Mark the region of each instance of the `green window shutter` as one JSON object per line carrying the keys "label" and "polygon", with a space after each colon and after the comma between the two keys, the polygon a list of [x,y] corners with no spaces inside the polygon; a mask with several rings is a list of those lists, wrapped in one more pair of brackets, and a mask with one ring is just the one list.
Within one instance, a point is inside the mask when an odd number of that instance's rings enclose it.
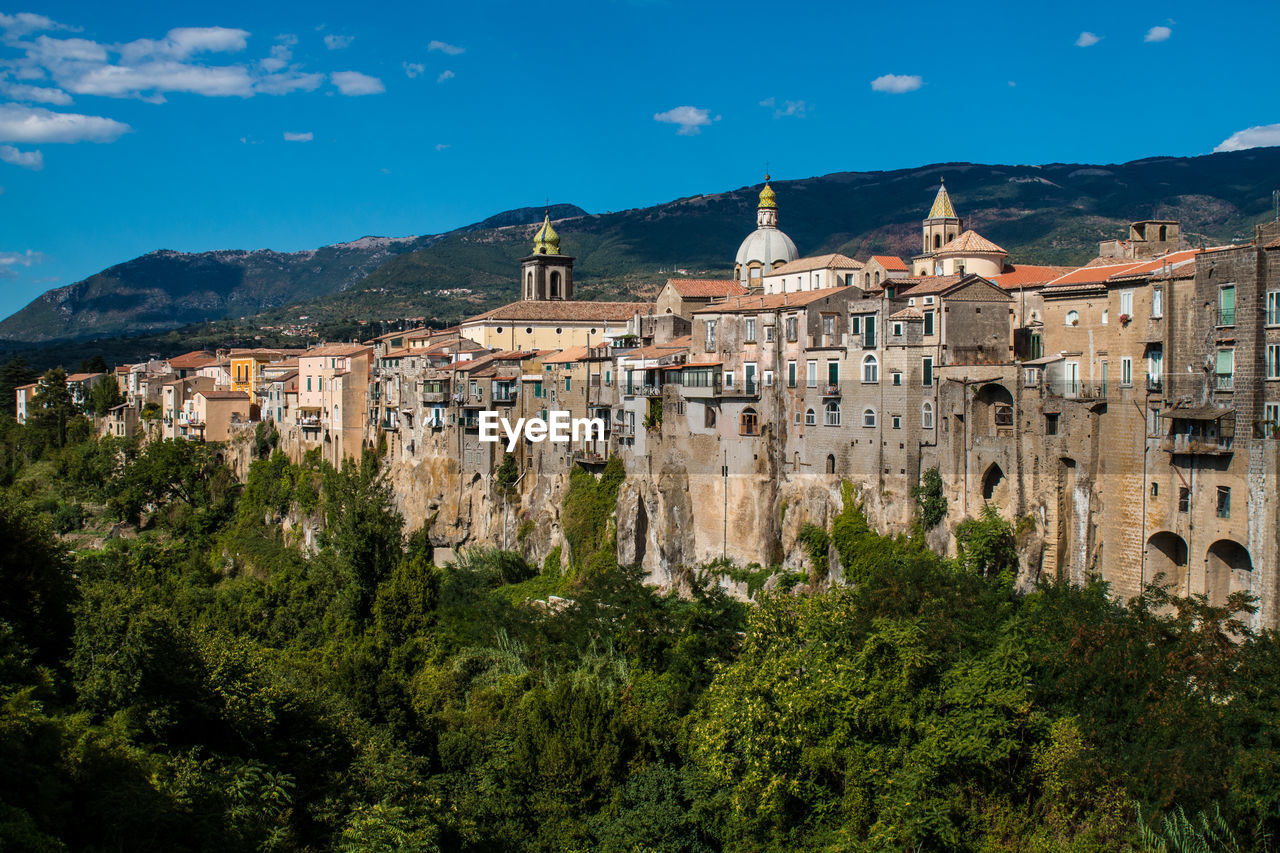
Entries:
{"label": "green window shutter", "polygon": [[1217,354],[1217,374],[1226,375],[1233,373],[1233,350],[1219,350]]}

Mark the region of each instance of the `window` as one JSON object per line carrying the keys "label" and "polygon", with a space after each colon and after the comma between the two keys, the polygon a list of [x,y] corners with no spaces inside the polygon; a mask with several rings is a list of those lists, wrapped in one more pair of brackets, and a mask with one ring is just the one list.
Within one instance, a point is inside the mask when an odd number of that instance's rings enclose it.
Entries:
{"label": "window", "polygon": [[571,376],[565,376],[564,385],[564,391],[571,391]]}
{"label": "window", "polygon": [[861,318],[858,314],[851,316],[851,333],[854,335],[861,335]]}
{"label": "window", "polygon": [[732,389],[734,386],[734,371],[725,371],[723,374],[723,387],[726,389]]}
{"label": "window", "polygon": [[840,426],[840,421],[841,413],[839,401],[830,401],[826,403],[824,413],[824,425],[831,427],[836,427]]}
{"label": "window", "polygon": [[1152,482],[1150,488],[1150,494],[1152,498],[1158,497],[1159,493],[1159,484],[1156,482]]}
{"label": "window", "polygon": [[715,428],[717,416],[716,415],[717,410],[711,405],[704,406],[704,428]]}
{"label": "window", "polygon": [[862,364],[862,381],[865,383],[874,383],[878,382],[878,361],[875,355],[871,354],[867,354],[863,359]]}
{"label": "window", "polygon": [[934,311],[926,311],[924,314],[924,335],[929,336],[934,334]]}
{"label": "window", "polygon": [[1152,291],[1152,305],[1151,314],[1152,318],[1161,318],[1163,315],[1163,287],[1154,287]]}
{"label": "window", "polygon": [[862,422],[865,428],[873,428],[876,424],[876,413],[873,408],[867,407],[863,412]]}
{"label": "window", "polygon": [[1216,502],[1216,513],[1217,517],[1225,519],[1230,518],[1231,508],[1231,489],[1220,485],[1217,489]]}
{"label": "window", "polygon": [[804,417],[804,421],[805,425],[810,426],[816,425],[816,412],[812,407],[806,410]]}
{"label": "window", "polygon": [[797,426],[802,425],[803,421],[804,413],[798,408],[795,413],[795,423]]}
{"label": "window", "polygon": [[901,337],[903,333],[903,324],[899,321],[895,321],[892,325],[892,335],[896,337]]}
{"label": "window", "polygon": [[1152,390],[1157,390],[1161,387],[1163,364],[1163,350],[1162,345],[1152,345],[1148,352],[1148,362],[1147,366],[1148,388]]}
{"label": "window", "polygon": [[785,322],[786,326],[786,339],[790,342],[795,342],[798,338],[798,322],[796,317],[788,317]]}
{"label": "window", "polygon": [[1055,413],[1050,413],[1045,415],[1045,434],[1048,436],[1057,436],[1059,429],[1059,414]]}
{"label": "window", "polygon": [[1234,349],[1222,349],[1217,351],[1216,364],[1216,386],[1218,390],[1232,391],[1233,383]]}
{"label": "window", "polygon": [[1075,310],[1071,310],[1066,313],[1065,320],[1065,324],[1068,326],[1077,326],[1079,322],[1079,312]]}
{"label": "window", "polygon": [[1264,432],[1264,437],[1272,437],[1280,428],[1280,403],[1266,403],[1264,406],[1264,427],[1268,427]]}
{"label": "window", "polygon": [[922,359],[922,385],[927,387],[933,385],[933,357],[926,357]]}
{"label": "window", "polygon": [[1133,317],[1133,290],[1124,290],[1120,292],[1120,314]]}
{"label": "window", "polygon": [[[1132,357],[1122,357],[1121,364],[1122,372],[1121,381],[1121,385],[1127,387],[1132,385]],[[1104,386],[1105,388],[1105,379]]]}
{"label": "window", "polygon": [[764,327],[765,339],[766,342],[772,342],[774,338],[774,328],[771,324]]}
{"label": "window", "polygon": [[822,333],[829,342],[835,333],[835,316],[830,314],[825,314],[821,316]]}
{"label": "window", "polygon": [[1179,487],[1178,498],[1178,505],[1177,509],[1179,513],[1185,513],[1189,512],[1190,496],[1190,489],[1187,487]]}
{"label": "window", "polygon": [[1266,295],[1266,325],[1280,325],[1280,291],[1269,291]]}
{"label": "window", "polygon": [[807,361],[806,370],[807,370],[806,379],[807,386],[812,388],[817,386],[817,362],[813,360]]}
{"label": "window", "polygon": [[714,350],[716,341],[716,321],[706,321],[705,350],[709,352]]}
{"label": "window", "polygon": [[751,343],[756,341],[756,318],[746,318],[744,336],[745,341]]}
{"label": "window", "polygon": [[773,387],[773,382],[774,376],[773,371],[763,371],[763,385],[766,387]]}
{"label": "window", "polygon": [[797,363],[794,361],[787,361],[787,388],[795,388],[797,384]]}
{"label": "window", "polygon": [[312,378],[308,375],[306,386],[308,392],[312,391]]}
{"label": "window", "polygon": [[1033,360],[1043,357],[1043,341],[1041,333],[1031,333],[1031,349],[1030,356]]}
{"label": "window", "polygon": [[891,415],[891,423],[892,429],[897,430],[901,428],[901,415]]}
{"label": "window", "polygon": [[1231,326],[1235,324],[1235,284],[1229,284],[1221,287],[1219,291],[1218,317],[1217,326]]}
{"label": "window", "polygon": [[1266,348],[1266,379],[1280,379],[1280,345],[1276,344],[1268,344]]}
{"label": "window", "polygon": [[934,428],[934,410],[931,402],[926,402],[922,404],[922,429],[930,430]]}
{"label": "window", "polygon": [[875,348],[876,344],[876,328],[874,315],[870,315],[865,318],[863,326],[864,338],[864,346],[867,348]]}
{"label": "window", "polygon": [[827,360],[827,384],[831,386],[837,386],[839,382],[839,362],[834,360]]}
{"label": "window", "polygon": [[1109,311],[1107,308],[1103,308],[1101,312],[1101,325],[1107,325],[1109,320]]}

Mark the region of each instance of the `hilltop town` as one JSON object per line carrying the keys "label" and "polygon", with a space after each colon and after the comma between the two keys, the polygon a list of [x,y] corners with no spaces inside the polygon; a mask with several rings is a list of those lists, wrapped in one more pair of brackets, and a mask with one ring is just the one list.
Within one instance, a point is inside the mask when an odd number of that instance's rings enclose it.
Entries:
{"label": "hilltop town", "polygon": [[[599,302],[574,299],[574,259],[547,215],[518,271],[521,299],[444,329],[421,328],[308,348],[201,351],[65,377],[73,400],[82,405],[97,382],[115,382],[123,401],[97,420],[104,435],[226,443],[232,460],[265,423],[291,459],[314,453],[335,465],[378,449],[409,528],[424,527],[435,546],[501,545],[538,561],[564,542],[557,522],[571,469],[597,472],[617,457],[627,472],[616,510],[618,561],[642,566],[652,584],[675,586],[680,568],[721,559],[740,565],[800,565],[806,558],[796,539],[805,523],[823,524],[840,506],[841,483],[851,483],[870,521],[884,534],[908,530],[917,522],[921,481],[939,482],[946,515],[927,536],[937,550],[953,547],[951,531],[989,506],[1017,525],[1021,582],[1100,575],[1119,598],[1133,597],[1161,574],[1176,595],[1204,594],[1217,606],[1238,590],[1258,596],[1255,629],[1280,625],[1280,507],[1274,487],[1280,457],[1280,221],[1258,226],[1252,242],[1209,247],[1186,246],[1176,220],[1137,221],[1082,266],[1056,266],[1016,257],[969,228],[944,184],[921,222],[916,256],[801,256],[782,227],[785,204],[766,181],[751,230],[719,279],[668,279],[653,302]],[[487,410],[515,421],[559,411],[604,421],[605,433],[564,444],[523,442],[514,452],[480,437],[480,414]],[[22,423],[43,398],[39,382],[17,388],[17,418]]]}

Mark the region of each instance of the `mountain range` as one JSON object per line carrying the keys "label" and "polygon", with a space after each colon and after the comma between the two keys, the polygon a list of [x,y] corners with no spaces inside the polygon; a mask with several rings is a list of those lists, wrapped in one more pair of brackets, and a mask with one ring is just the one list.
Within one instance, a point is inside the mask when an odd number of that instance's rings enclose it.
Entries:
{"label": "mountain range", "polygon": [[[110,268],[75,284],[50,290],[0,324],[0,340],[27,344],[153,333],[206,321],[233,318],[249,329],[300,322],[381,321],[415,317],[446,324],[518,297],[518,264],[545,209],[536,207],[510,211],[447,233],[418,237],[369,237],[312,251],[284,253],[267,250],[188,253],[157,251]],[[919,250],[919,227],[942,178],[964,223],[1005,248],[1014,263],[1075,263],[1094,257],[1097,241],[1125,235],[1128,222],[1152,218],[1181,220],[1184,240],[1193,245],[1248,240],[1254,224],[1272,215],[1272,190],[1280,186],[1280,147],[1191,157],[1153,157],[1121,164],[994,165],[950,163],[891,171],[844,172],[797,180],[775,180],[782,227],[805,255],[837,251],[862,259],[875,252],[909,257]],[[579,299],[653,295],[667,275],[726,275],[741,239],[754,228],[757,186],[688,197],[650,207],[594,215],[567,203],[550,208],[565,252],[576,256],[575,277]]]}

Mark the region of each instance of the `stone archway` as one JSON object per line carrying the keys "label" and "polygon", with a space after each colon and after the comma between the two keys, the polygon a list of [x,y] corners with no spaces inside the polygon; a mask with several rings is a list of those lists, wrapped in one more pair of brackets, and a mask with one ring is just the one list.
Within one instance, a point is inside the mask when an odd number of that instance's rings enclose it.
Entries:
{"label": "stone archway", "polygon": [[1159,531],[1147,539],[1147,576],[1153,583],[1157,580],[1174,595],[1185,596],[1187,592],[1188,545],[1180,535],[1169,531]]}
{"label": "stone archway", "polygon": [[1222,539],[1214,542],[1207,550],[1205,568],[1205,591],[1212,606],[1223,606],[1231,593],[1252,588],[1252,561],[1248,550],[1235,540]]}
{"label": "stone archway", "polygon": [[971,429],[974,436],[1009,436],[1013,435],[1014,405],[1013,396],[1009,390],[999,383],[989,383],[982,386],[975,394],[972,404]]}
{"label": "stone archway", "polygon": [[992,463],[987,469],[982,478],[982,493],[984,501],[1000,503],[1002,498],[1007,497],[1007,484],[1004,472],[998,464]]}

